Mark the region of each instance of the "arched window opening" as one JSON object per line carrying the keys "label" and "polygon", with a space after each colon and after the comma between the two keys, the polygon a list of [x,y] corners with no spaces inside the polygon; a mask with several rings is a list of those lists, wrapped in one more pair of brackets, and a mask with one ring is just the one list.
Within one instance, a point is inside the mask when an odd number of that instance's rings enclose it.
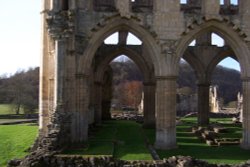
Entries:
{"label": "arched window opening", "polygon": [[104,40],[104,43],[107,44],[117,45],[118,43],[118,32],[116,32],[114,33],[108,37]]}
{"label": "arched window opening", "polygon": [[211,37],[212,39],[212,45],[215,45],[219,47],[223,47],[225,44],[225,43],[224,39],[220,37],[220,36],[215,33],[212,33]]}
{"label": "arched window opening", "polygon": [[138,108],[142,100],[142,90],[143,84],[142,86],[143,77],[140,70],[133,60],[132,60],[125,55],[120,55],[111,62],[110,65],[113,71],[113,96],[111,108],[111,112],[118,112],[116,111],[125,112],[135,112],[135,113],[139,112]]}
{"label": "arched window opening", "polygon": [[120,32],[116,32],[111,35],[104,40],[104,44],[113,45],[142,45],[142,42],[138,37],[131,33],[126,31],[118,31]]}
{"label": "arched window opening", "polygon": [[195,46],[196,44],[196,40],[194,40],[188,45],[191,46]]}
{"label": "arched window opening", "polygon": [[235,114],[241,111],[242,107],[242,102],[241,98],[242,96],[241,91],[242,93],[242,85],[240,77],[240,67],[239,63],[235,60],[229,57],[228,57],[224,59],[215,67],[215,68],[213,72],[211,85],[210,96],[210,112],[215,113],[222,113]]}
{"label": "arched window opening", "polygon": [[230,0],[230,3],[233,5],[238,5],[238,0]]}
{"label": "arched window opening", "polygon": [[179,76],[177,80],[177,105],[177,115],[178,117],[182,117],[188,115],[188,114],[197,112],[197,95],[196,76],[194,70],[187,61],[182,58],[180,61],[179,68]]}
{"label": "arched window opening", "polygon": [[187,4],[187,0],[180,0],[180,4]]}
{"label": "arched window opening", "polygon": [[131,33],[129,33],[128,36],[127,41],[127,45],[142,45],[142,41],[133,34]]}

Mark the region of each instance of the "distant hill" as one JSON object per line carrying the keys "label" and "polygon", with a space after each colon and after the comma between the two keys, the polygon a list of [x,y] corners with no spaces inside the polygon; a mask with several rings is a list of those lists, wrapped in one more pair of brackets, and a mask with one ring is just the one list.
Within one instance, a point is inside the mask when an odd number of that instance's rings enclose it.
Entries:
{"label": "distant hill", "polygon": [[[217,85],[218,87],[218,93],[219,97],[223,97],[224,101],[225,105],[226,104],[237,99],[237,93],[242,91],[241,81],[240,76],[240,72],[232,69],[226,68],[221,66],[217,66],[213,74],[212,81],[212,85]],[[120,82],[136,80],[137,81],[143,81],[143,77],[140,71],[136,65],[130,60],[128,60],[124,62],[112,62],[111,65],[113,69],[114,85],[115,86],[119,84]],[[181,62],[180,65],[179,76],[177,81],[178,87],[178,88],[189,87],[195,92],[197,89],[196,81],[196,77],[194,72],[190,65],[184,62]]]}

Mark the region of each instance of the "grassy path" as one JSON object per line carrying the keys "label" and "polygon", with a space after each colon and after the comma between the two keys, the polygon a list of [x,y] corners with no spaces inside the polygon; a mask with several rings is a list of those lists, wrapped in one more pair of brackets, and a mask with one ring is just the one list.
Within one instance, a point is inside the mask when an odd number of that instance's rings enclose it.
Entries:
{"label": "grassy path", "polygon": [[88,147],[84,149],[74,150],[69,150],[64,152],[64,154],[70,154],[91,155],[109,155],[119,159],[128,160],[153,160],[145,144],[143,136],[141,133],[141,125],[131,121],[106,121],[90,138],[88,143]]}
{"label": "grassy path", "polygon": [[115,157],[120,159],[127,160],[152,160],[151,154],[149,152],[144,141],[144,139],[141,131],[141,127],[142,126],[137,123],[130,121],[121,121],[116,125],[117,127],[117,135],[116,137],[118,141],[118,143],[115,148]]}

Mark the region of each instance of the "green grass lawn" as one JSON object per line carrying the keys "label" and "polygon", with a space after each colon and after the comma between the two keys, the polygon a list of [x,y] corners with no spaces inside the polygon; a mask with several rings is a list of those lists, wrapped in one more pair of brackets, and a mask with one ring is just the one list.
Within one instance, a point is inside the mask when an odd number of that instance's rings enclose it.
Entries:
{"label": "green grass lawn", "polygon": [[[183,120],[184,124],[177,127],[177,137],[178,149],[167,151],[157,150],[157,151],[161,158],[165,158],[176,155],[191,156],[195,158],[200,159],[207,161],[211,163],[221,163],[236,164],[250,159],[250,151],[244,150],[237,146],[229,146],[213,147],[209,146],[203,141],[199,139],[193,134],[192,134],[190,130],[192,126],[196,124],[196,118],[187,118]],[[240,138],[242,134],[242,129],[240,126],[236,126],[229,123],[229,119],[211,119],[211,122],[218,122],[227,123],[222,126],[229,128],[229,133],[221,134],[221,137]],[[152,143],[154,142],[155,138],[155,130],[145,130],[145,132],[149,138]]]}
{"label": "green grass lawn", "polygon": [[[144,142],[144,133],[153,145],[155,138],[155,129],[148,129],[142,130],[141,125],[131,121],[106,121],[101,126],[94,128],[90,134],[88,143],[85,143],[85,147],[81,149],[74,149],[65,151],[64,154],[74,154],[88,156],[109,155],[119,159],[128,160],[152,160],[151,156]],[[156,150],[162,159],[167,158],[171,156],[178,155],[190,156],[207,161],[211,163],[225,163],[236,164],[250,159],[250,151],[243,150],[238,146],[234,146],[212,147],[207,145],[193,134],[191,132],[191,127],[196,124],[195,118],[185,118],[183,124],[177,126],[177,135],[178,149],[168,151]],[[28,153],[24,151],[33,143],[37,134],[37,126],[19,125],[2,125],[0,128],[0,166],[4,166],[10,159],[23,157]],[[221,134],[221,137],[241,138],[242,126],[231,126],[229,119],[211,119],[212,122],[222,122],[225,127],[229,128],[229,133]]]}
{"label": "green grass lawn", "polygon": [[0,128],[0,165],[1,167],[6,165],[9,160],[15,158],[21,158],[28,154],[27,149],[32,145],[35,140],[37,133],[38,127],[36,126],[22,125],[1,125]]}
{"label": "green grass lawn", "polygon": [[92,155],[109,155],[119,159],[128,160],[152,160],[151,156],[148,150],[145,145],[143,136],[141,132],[141,128],[140,124],[130,121],[106,121],[101,127],[97,128],[96,132],[91,136],[88,143],[87,142],[88,147],[83,149],[77,150],[68,150],[63,153],[67,154],[71,154]]}

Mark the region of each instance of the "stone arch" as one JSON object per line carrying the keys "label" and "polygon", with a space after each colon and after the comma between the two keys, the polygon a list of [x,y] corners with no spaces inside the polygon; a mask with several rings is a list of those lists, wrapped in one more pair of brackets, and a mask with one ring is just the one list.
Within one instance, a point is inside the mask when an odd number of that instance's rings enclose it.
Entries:
{"label": "stone arch", "polygon": [[202,78],[203,80],[206,79],[206,75],[205,75],[206,73],[205,68],[201,61],[193,56],[191,52],[188,50],[186,50],[184,54],[183,59],[188,62],[190,66],[194,69],[196,77],[196,78],[201,80]]}
{"label": "stone arch", "polygon": [[190,30],[190,32],[184,36],[182,38],[179,42],[176,53],[177,53],[177,58],[175,63],[179,62],[180,59],[187,48],[187,47],[191,41],[197,37],[205,32],[214,32],[222,37],[232,49],[234,52],[239,62],[241,67],[242,77],[246,77],[250,75],[250,70],[248,69],[249,59],[250,52],[247,45],[244,40],[240,36],[230,25],[218,20],[210,20],[200,25],[195,26],[193,30]]}
{"label": "stone arch", "polygon": [[235,54],[232,49],[229,49],[225,50],[219,53],[216,56],[210,63],[207,68],[207,71],[206,69],[208,79],[211,80],[212,75],[215,68],[220,62],[221,61],[226,58],[229,57],[230,57],[236,60],[237,61],[238,61],[236,57],[235,58]]}
{"label": "stone arch", "polygon": [[131,19],[129,20],[124,18],[118,17],[116,17],[106,21],[104,26],[92,34],[92,35],[86,47],[85,51],[81,57],[78,66],[78,70],[77,68],[78,73],[87,74],[88,74],[91,68],[92,61],[94,57],[95,53],[97,49],[101,44],[104,40],[106,38],[110,35],[120,30],[125,30],[129,32],[131,32],[139,38],[143,43],[143,45],[148,53],[153,63],[155,72],[156,75],[160,73],[160,62],[158,57],[160,49],[152,35],[145,29],[136,21]]}
{"label": "stone arch", "polygon": [[126,55],[128,57],[135,62],[135,63],[139,68],[141,71],[144,78],[144,82],[153,82],[154,80],[154,74],[152,70],[151,71],[153,64],[148,64],[151,62],[146,62],[146,61],[143,57],[143,56],[132,50],[127,47],[119,47],[119,49],[115,49],[114,52],[112,52],[106,56],[105,55],[105,59],[99,64],[97,69],[95,73],[95,81],[100,82],[101,82],[105,71],[105,69],[110,62],[115,58],[122,54]]}

